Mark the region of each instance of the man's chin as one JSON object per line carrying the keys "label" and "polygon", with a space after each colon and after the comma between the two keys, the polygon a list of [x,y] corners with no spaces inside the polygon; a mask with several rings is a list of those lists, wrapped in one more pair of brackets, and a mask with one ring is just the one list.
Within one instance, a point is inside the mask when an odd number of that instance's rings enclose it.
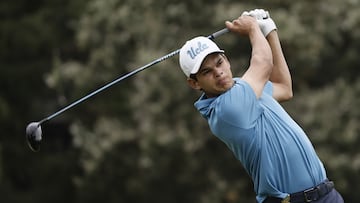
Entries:
{"label": "man's chin", "polygon": [[234,85],[234,81],[232,79],[230,80],[222,80],[218,82],[218,85],[223,91],[224,92],[228,90]]}

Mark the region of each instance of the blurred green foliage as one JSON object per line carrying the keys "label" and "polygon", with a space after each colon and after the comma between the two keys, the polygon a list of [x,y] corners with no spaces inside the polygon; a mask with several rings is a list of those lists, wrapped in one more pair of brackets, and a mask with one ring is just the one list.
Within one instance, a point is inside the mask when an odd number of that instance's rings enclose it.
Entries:
{"label": "blurred green foliage", "polygon": [[[255,202],[252,183],[241,165],[224,145],[212,135],[205,122],[192,106],[199,95],[187,86],[175,56],[111,88],[43,125],[44,136],[41,152],[33,153],[26,147],[24,131],[30,121],[39,120],[123,74],[179,48],[186,40],[198,35],[207,35],[224,27],[224,21],[236,18],[245,10],[262,7],[269,10],[278,27],[278,31],[293,78],[295,93],[294,99],[283,105],[308,134],[327,169],[329,177],[335,181],[337,188],[343,195],[346,202],[360,202],[358,182],[360,178],[359,124],[360,118],[360,87],[358,54],[360,50],[360,2],[355,0],[343,0],[291,1],[279,0],[267,2],[261,0],[242,2],[231,0],[219,1],[141,0],[69,0],[35,1],[15,0],[0,2],[1,21],[0,26],[0,124],[2,131],[0,138],[0,188],[1,202],[21,203],[26,202],[170,202],[197,202],[216,203]],[[216,40],[231,60],[234,73],[240,75],[248,64],[250,49],[248,40],[228,33]]]}

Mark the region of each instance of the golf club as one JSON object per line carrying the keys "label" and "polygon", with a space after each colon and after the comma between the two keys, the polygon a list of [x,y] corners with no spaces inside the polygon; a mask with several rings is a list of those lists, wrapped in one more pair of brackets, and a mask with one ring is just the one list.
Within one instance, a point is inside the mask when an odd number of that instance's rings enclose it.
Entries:
{"label": "golf club", "polygon": [[[26,126],[26,140],[28,145],[32,151],[36,152],[40,150],[40,145],[42,138],[42,132],[41,125],[46,122],[61,114],[71,108],[79,104],[93,96],[105,90],[119,82],[132,76],[146,69],[167,59],[178,54],[180,52],[180,48],[151,62],[128,73],[122,76],[107,84],[85,96],[79,99],[65,107],[43,119],[37,122],[32,122]],[[229,31],[226,27],[224,29],[217,31],[207,37],[212,40],[219,36],[224,34]]]}

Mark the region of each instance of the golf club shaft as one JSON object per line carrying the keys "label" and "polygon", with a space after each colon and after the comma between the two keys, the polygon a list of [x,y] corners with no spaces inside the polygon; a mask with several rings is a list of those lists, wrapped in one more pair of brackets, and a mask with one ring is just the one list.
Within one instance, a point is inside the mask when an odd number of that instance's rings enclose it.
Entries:
{"label": "golf club shaft", "polygon": [[208,36],[208,38],[212,40],[215,39],[215,38],[220,36],[229,32],[230,31],[226,28],[224,28],[220,30],[216,32],[215,32]]}
{"label": "golf club shaft", "polygon": [[[180,52],[180,48],[170,53],[151,62],[122,76],[107,84],[96,90],[74,102],[54,113],[45,118],[38,122],[39,127],[41,124],[50,120],[62,113],[75,106],[79,104],[93,96],[105,90],[119,82],[136,74],[148,68],[165,60],[176,55]],[[208,38],[213,40],[213,39],[226,33],[230,30],[226,28],[223,29],[218,31],[208,36]]]}

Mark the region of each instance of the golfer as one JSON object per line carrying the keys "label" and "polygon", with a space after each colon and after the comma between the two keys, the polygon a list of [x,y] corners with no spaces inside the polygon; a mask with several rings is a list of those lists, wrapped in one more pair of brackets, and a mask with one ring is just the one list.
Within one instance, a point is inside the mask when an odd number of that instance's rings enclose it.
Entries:
{"label": "golfer", "polygon": [[276,29],[276,25],[267,12],[262,9],[256,9],[245,13],[231,22],[227,21],[226,26],[231,32],[248,37],[252,47],[252,51],[249,67],[241,78],[233,78],[230,63],[223,50],[219,49],[215,43],[206,37],[196,37],[189,41],[181,48],[179,57],[180,67],[187,77],[187,82],[193,89],[203,91],[202,96],[195,102],[195,106],[204,118],[206,118],[213,134],[223,141],[241,163],[253,181],[257,202],[300,203],[306,202],[323,203],[343,203],[342,197],[334,188],[333,182],[328,180],[324,167],[307,136],[301,128],[278,103],[293,98],[291,77],[282,50]]}

